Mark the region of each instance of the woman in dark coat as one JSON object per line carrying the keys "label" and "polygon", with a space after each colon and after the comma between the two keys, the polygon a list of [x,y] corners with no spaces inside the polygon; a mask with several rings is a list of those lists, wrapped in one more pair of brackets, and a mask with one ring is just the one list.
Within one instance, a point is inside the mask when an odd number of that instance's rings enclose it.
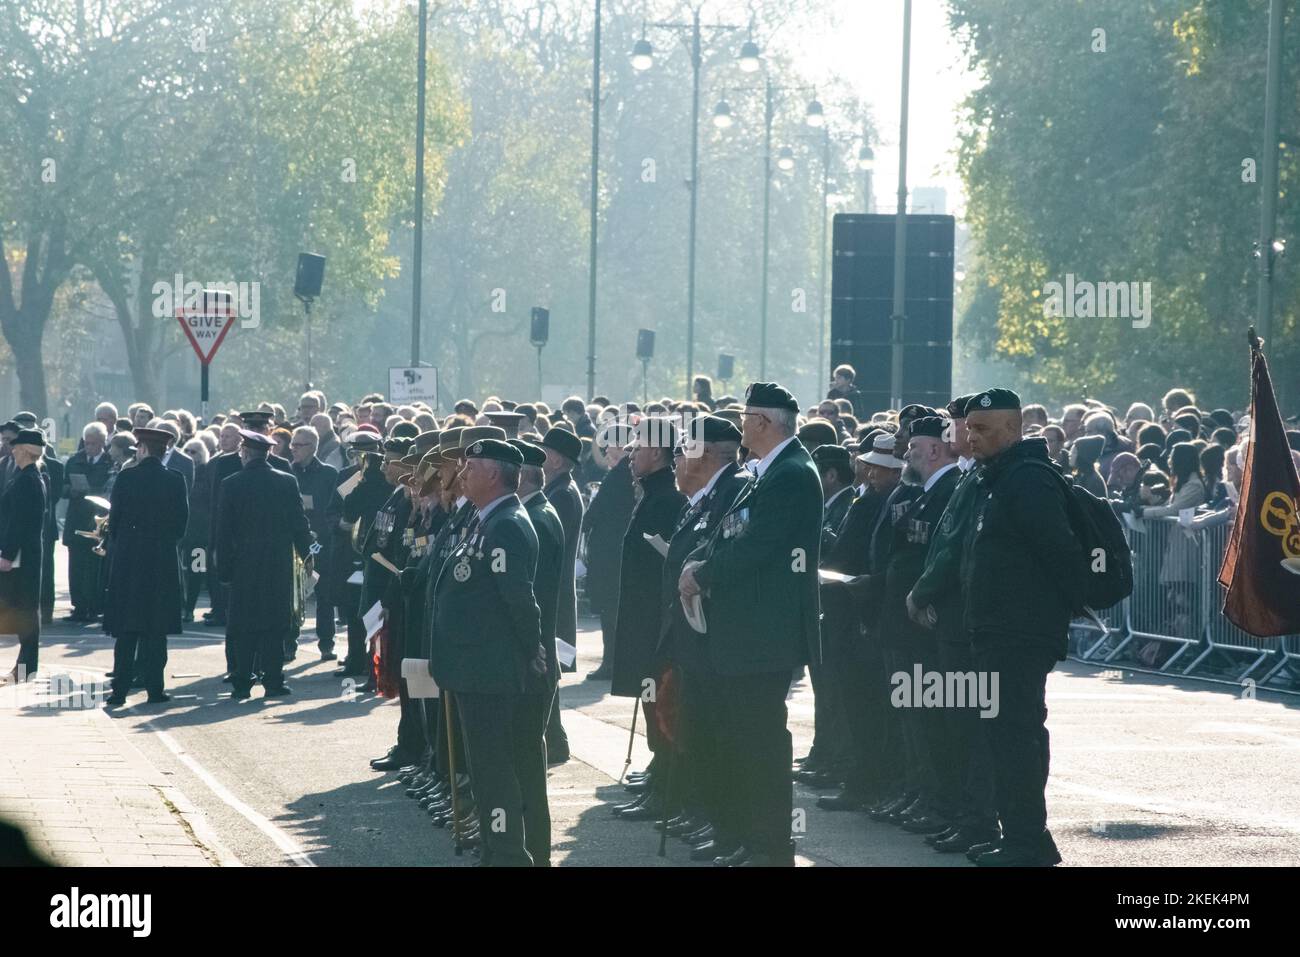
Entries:
{"label": "woman in dark coat", "polygon": [[188,525],[189,511],[185,482],[180,473],[164,468],[161,459],[171,435],[163,430],[137,428],[137,465],[120,473],[113,486],[108,533],[113,555],[108,589],[112,599],[105,621],[105,629],[114,636],[114,685],[109,705],[123,704],[137,665],[152,704],[171,700],[163,691],[163,673],[166,660],[166,634],[180,632],[183,595],[177,546]]}
{"label": "woman in dark coat", "polygon": [[[600,617],[604,660],[598,669],[587,676],[593,680],[609,680],[612,657],[611,651],[618,604],[620,571],[623,542],[635,503],[635,494],[629,460],[623,454],[621,444],[609,446],[609,457],[615,462],[601,483],[584,515],[583,526],[587,535],[585,563],[586,567],[585,592],[593,612]],[[610,433],[612,442],[625,436]]]}
{"label": "woman in dark coat", "polygon": [[19,636],[19,658],[9,677],[22,681],[29,680],[37,669],[40,628],[39,606],[41,589],[43,529],[46,503],[45,488],[38,466],[45,447],[44,435],[37,430],[21,430],[10,444],[16,470],[0,499],[0,632]]}

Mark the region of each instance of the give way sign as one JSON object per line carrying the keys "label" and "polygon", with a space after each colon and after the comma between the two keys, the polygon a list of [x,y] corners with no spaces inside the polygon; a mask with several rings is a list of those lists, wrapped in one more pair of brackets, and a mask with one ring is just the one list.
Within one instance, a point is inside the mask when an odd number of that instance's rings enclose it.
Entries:
{"label": "give way sign", "polygon": [[178,308],[176,316],[201,364],[205,366],[211,362],[223,340],[237,319],[233,298],[229,292],[209,289],[203,291],[202,305],[191,305]]}

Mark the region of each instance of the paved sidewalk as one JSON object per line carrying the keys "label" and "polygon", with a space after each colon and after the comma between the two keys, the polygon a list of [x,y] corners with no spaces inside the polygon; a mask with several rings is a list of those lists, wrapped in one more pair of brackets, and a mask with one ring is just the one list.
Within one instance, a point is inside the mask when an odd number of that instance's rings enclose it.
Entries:
{"label": "paved sidewalk", "polygon": [[87,680],[88,675],[43,670],[28,684],[0,686],[0,817],[22,828],[35,852],[61,865],[145,866],[214,866],[239,864],[221,844],[194,805],[130,743],[111,717],[69,678]]}

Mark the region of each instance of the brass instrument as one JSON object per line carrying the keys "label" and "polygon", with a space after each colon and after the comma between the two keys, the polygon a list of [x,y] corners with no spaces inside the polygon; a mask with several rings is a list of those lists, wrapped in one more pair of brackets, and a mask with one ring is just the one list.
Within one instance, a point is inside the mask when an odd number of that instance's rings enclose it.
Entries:
{"label": "brass instrument", "polygon": [[92,552],[99,557],[104,557],[106,553],[105,541],[107,537],[110,514],[107,513],[110,507],[108,500],[95,496],[86,496],[86,501],[98,508],[103,508],[106,514],[97,514],[93,516],[95,524],[95,530],[76,530],[76,535],[93,540],[95,544],[92,548]]}
{"label": "brass instrument", "polygon": [[291,607],[291,627],[296,629],[301,628],[305,620],[307,601],[311,588],[312,582],[305,563],[294,548],[292,555],[293,561],[293,573]]}

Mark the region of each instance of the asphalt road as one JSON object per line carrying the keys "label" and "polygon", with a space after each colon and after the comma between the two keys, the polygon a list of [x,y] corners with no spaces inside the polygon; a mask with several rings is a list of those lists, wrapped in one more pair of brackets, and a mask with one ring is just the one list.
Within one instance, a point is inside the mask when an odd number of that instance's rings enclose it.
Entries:
{"label": "asphalt road", "polygon": [[[1067,866],[1300,865],[1300,698],[1260,691],[1255,698],[1228,686],[1101,669],[1066,661],[1048,679],[1052,769],[1048,795],[1050,823]],[[384,753],[395,738],[398,702],[357,694],[335,676],[336,663],[319,661],[313,634],[304,631],[298,657],[285,671],[295,694],[288,699],[229,700],[221,631],[188,625],[184,635],[170,639],[167,685],[175,700],[165,706],[145,705],[143,692],[132,693],[129,708],[112,711],[114,724],[166,780],[192,800],[234,860],[247,865],[456,865],[474,860],[454,857],[447,832],[434,828],[391,776],[370,771],[367,759]],[[574,758],[549,773],[555,864],[563,866],[689,865],[685,845],[670,840],[667,858],[657,858],[658,835],[649,824],[618,821],[608,809],[625,794],[617,782],[627,750],[632,702],[608,696],[608,684],[582,681],[595,664],[600,635],[589,628],[579,635],[579,673],[567,676],[560,694]],[[917,838],[861,815],[823,812],[814,805],[818,793],[799,787],[794,804],[806,811],[806,831],[797,837],[801,865],[967,866],[963,858],[936,855]],[[44,629],[41,671],[90,674],[111,670],[112,642],[96,628],[59,622]],[[813,696],[806,678],[792,689],[789,707],[796,754],[805,753],[812,737]],[[631,766],[643,768],[648,758],[639,722]],[[0,661],[14,651],[0,638]]]}

